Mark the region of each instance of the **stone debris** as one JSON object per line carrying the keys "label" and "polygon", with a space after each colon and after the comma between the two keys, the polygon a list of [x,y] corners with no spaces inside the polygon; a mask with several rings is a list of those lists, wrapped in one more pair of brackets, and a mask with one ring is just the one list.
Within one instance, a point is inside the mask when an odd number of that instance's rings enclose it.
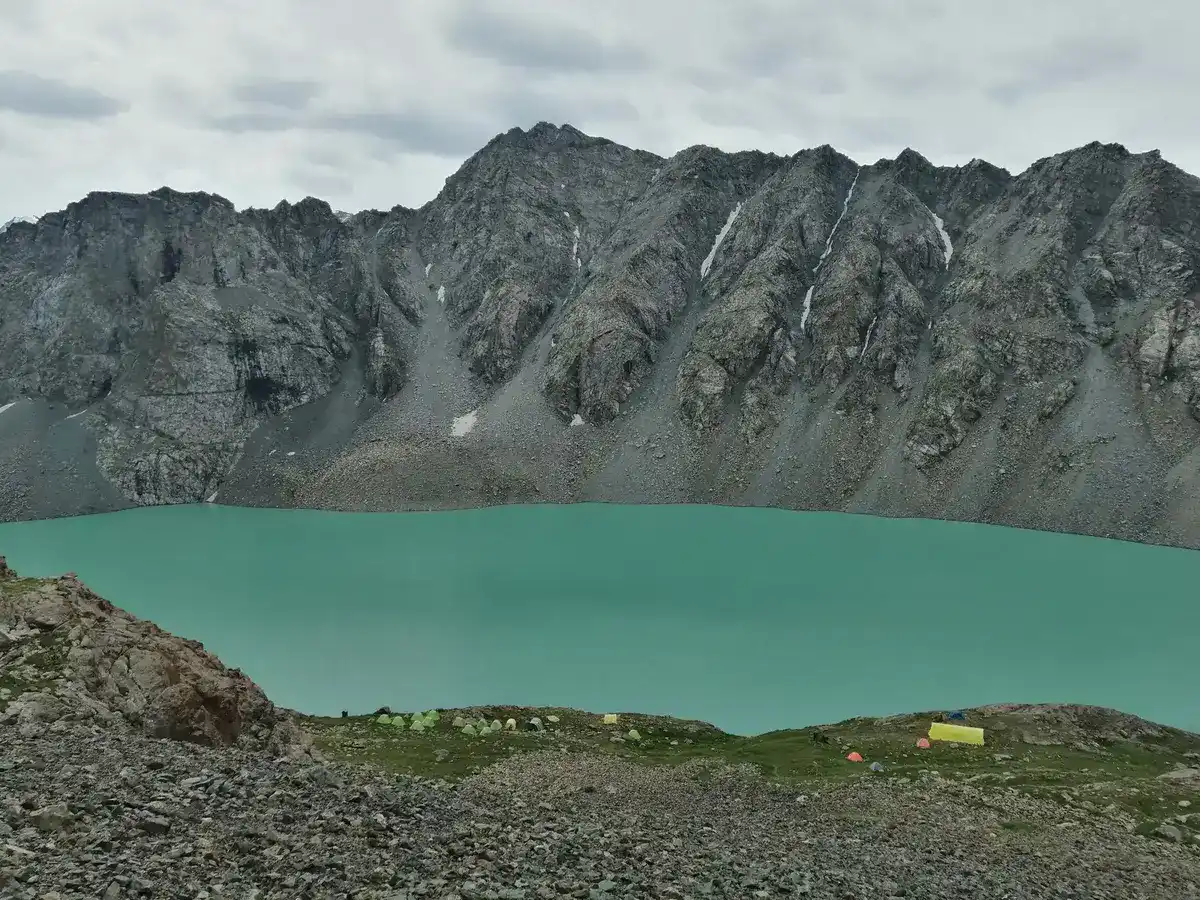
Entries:
{"label": "stone debris", "polygon": [[6,766],[0,770],[0,896],[20,900],[120,897],[296,898],[505,897],[874,897],[885,883],[892,896],[951,898],[1052,897],[1054,885],[1070,884],[1077,896],[1182,898],[1200,884],[1200,857],[1165,828],[1162,841],[1132,836],[1119,826],[1090,824],[1047,830],[1030,845],[1000,827],[1005,820],[1052,821],[1061,813],[1053,804],[1013,795],[989,796],[986,805],[973,787],[940,780],[924,784],[894,784],[883,778],[864,779],[803,797],[765,782],[751,770],[697,761],[674,767],[652,767],[608,757],[539,752],[513,758],[454,785],[438,780],[391,776],[300,758],[278,758],[239,746],[217,747],[152,738],[135,729],[62,719],[32,734],[10,723],[0,726]]}

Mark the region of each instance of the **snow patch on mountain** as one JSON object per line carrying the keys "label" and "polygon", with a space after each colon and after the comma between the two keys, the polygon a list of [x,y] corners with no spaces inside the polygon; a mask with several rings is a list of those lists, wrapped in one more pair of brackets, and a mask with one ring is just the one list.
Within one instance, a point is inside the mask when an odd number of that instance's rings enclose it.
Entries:
{"label": "snow patch on mountain", "polygon": [[451,428],[451,436],[456,437],[461,437],[465,436],[471,432],[477,423],[478,419],[479,410],[476,409],[454,419]]}
{"label": "snow patch on mountain", "polygon": [[[835,236],[839,227],[846,216],[861,170],[860,168],[856,173],[844,199],[842,211],[830,232],[824,250],[812,271],[814,276],[818,274],[823,264],[831,252]],[[801,331],[806,333],[806,326],[811,311],[812,299],[816,282],[814,278],[814,283],[809,287],[805,297],[801,321]]]}
{"label": "snow patch on mountain", "polygon": [[949,267],[953,252],[953,247],[951,238],[945,228],[943,220],[935,213],[931,211],[931,215],[943,243],[944,249],[944,258],[945,268]]}
{"label": "snow patch on mountain", "polygon": [[862,358],[866,353],[870,344],[871,337],[879,316],[875,316],[869,326],[866,335],[863,346],[858,357]]}
{"label": "snow patch on mountain", "polygon": [[29,216],[20,216],[9,220],[3,224],[0,224],[0,234],[4,233],[13,225],[19,223],[33,224],[35,225],[39,222],[39,217]]}
{"label": "snow patch on mountain", "polygon": [[702,262],[700,269],[700,275],[701,279],[705,278],[713,263],[716,254],[740,212],[742,204],[738,202],[730,213],[726,221],[716,236],[713,244],[708,254]]}
{"label": "snow patch on mountain", "polygon": [[831,252],[834,238],[848,210],[859,175],[861,170],[856,174],[843,201],[843,208],[830,233],[824,250],[821,255],[817,264],[813,269],[814,275],[818,270]]}

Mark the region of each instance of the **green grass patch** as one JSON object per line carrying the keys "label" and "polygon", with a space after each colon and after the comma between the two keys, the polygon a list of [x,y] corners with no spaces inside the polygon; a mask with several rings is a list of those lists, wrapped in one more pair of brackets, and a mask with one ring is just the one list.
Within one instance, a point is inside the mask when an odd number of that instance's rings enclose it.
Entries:
{"label": "green grass patch", "polygon": [[[538,750],[618,756],[637,763],[674,766],[697,760],[754,767],[766,779],[804,789],[865,776],[913,780],[934,776],[1020,791],[1069,806],[1072,817],[1123,810],[1151,829],[1181,811],[1177,805],[1188,789],[1157,777],[1182,765],[1197,763],[1184,754],[1200,752],[1200,737],[1170,730],[1154,741],[1080,741],[1074,733],[1071,744],[1040,733],[1031,743],[1018,715],[971,715],[968,723],[985,728],[985,747],[934,742],[929,749],[919,749],[915,742],[926,733],[934,714],[854,719],[823,727],[777,731],[755,736],[731,735],[705,723],[624,713],[615,725],[603,724],[601,715],[572,709],[492,706],[440,711],[440,723],[424,733],[377,724],[372,716],[302,719],[320,749],[336,760],[398,773],[458,780],[517,754]],[[470,736],[451,726],[456,714],[472,721],[515,718],[520,731]],[[1005,830],[1020,831],[1040,827],[1029,822],[1006,822]],[[526,723],[535,715],[545,724],[545,732],[526,731]],[[851,763],[844,758],[852,750],[862,753],[864,763]],[[884,764],[883,773],[872,773],[868,767],[873,760]],[[630,727],[640,732],[641,741],[627,738]]]}
{"label": "green grass patch", "polygon": [[1005,830],[1017,833],[1032,833],[1037,831],[1039,827],[1037,824],[1025,821],[1017,820],[1008,820],[1000,822],[1000,827]]}

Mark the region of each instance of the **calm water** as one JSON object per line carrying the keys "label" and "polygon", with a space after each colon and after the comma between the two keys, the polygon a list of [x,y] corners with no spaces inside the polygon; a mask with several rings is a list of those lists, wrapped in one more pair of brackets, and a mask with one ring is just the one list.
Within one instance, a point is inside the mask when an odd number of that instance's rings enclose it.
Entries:
{"label": "calm water", "polygon": [[32,523],[0,524],[0,551],[24,575],[55,575],[72,569],[104,596],[178,634],[201,640],[225,661],[246,671],[280,704],[312,712],[364,711],[386,703],[402,709],[498,702],[667,713],[705,719],[737,733],[751,733],[866,715],[1011,701],[1095,703],[1199,731],[1200,552],[976,525],[744,508],[580,506],[503,508],[445,513],[357,514],[196,506],[152,509]]}

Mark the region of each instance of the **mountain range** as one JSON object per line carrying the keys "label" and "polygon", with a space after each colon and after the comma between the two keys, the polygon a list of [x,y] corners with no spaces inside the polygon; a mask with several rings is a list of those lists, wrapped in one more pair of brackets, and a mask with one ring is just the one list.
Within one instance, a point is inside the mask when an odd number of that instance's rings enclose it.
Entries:
{"label": "mountain range", "polygon": [[1041,160],[1017,175],[980,160],[939,168],[913,150],[864,166],[826,145],[786,156],[694,146],[667,158],[545,123],[499,135],[465,162],[424,207],[340,214],[317,198],[240,211],[222,196],[160,189],[147,194],[96,193],[35,221],[12,221],[0,235],[0,519],[15,520],[186,502],[366,510],[425,509],[536,501],[710,502],[988,521],[1200,548],[1200,180],[1152,153],[1097,142]]}

